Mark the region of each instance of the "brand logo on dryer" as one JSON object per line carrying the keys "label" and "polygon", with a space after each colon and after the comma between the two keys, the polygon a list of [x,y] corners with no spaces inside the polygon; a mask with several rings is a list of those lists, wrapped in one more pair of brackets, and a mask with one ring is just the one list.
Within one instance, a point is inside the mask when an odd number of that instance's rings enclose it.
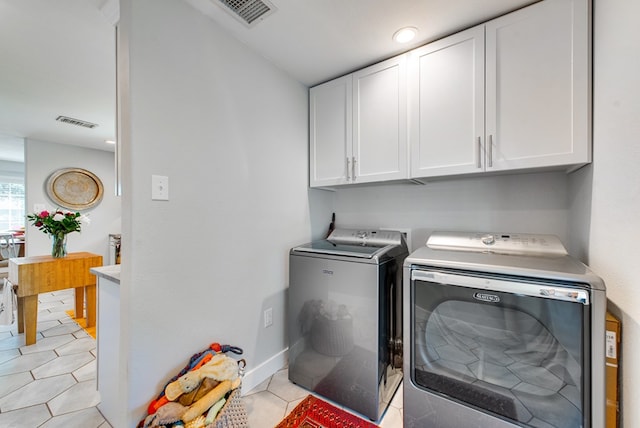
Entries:
{"label": "brand logo on dryer", "polygon": [[324,269],[322,271],[323,274],[332,275],[335,273],[332,270]]}
{"label": "brand logo on dryer", "polygon": [[473,294],[474,299],[485,302],[492,303],[496,303],[500,302],[500,297],[496,295],[478,292],[477,292]]}

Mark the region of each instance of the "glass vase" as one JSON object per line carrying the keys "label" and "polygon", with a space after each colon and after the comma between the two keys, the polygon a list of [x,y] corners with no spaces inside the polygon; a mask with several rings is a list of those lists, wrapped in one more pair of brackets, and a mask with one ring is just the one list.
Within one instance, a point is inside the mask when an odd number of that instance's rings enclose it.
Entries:
{"label": "glass vase", "polygon": [[55,258],[60,258],[65,257],[67,253],[66,248],[66,241],[67,235],[63,233],[52,234],[52,250],[51,255]]}

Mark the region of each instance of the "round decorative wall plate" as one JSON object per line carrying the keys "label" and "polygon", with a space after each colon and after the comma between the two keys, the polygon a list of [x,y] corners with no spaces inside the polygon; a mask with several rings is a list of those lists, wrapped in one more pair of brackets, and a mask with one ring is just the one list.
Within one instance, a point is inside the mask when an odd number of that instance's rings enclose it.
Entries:
{"label": "round decorative wall plate", "polygon": [[100,179],[94,174],[89,171],[79,168],[63,168],[52,173],[49,177],[46,184],[46,192],[50,199],[60,207],[72,210],[83,210],[91,208],[97,205],[101,202],[103,195],[103,185]]}

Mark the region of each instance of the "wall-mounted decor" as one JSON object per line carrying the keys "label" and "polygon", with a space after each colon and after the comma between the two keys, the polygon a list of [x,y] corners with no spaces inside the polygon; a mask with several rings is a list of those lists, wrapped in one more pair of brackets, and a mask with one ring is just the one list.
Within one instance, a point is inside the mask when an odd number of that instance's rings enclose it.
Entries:
{"label": "wall-mounted decor", "polygon": [[75,210],[83,210],[95,207],[101,202],[103,195],[103,185],[100,179],[94,174],[84,169],[78,168],[64,168],[53,172],[49,177],[46,183],[46,190],[47,194],[52,201],[60,207]]}

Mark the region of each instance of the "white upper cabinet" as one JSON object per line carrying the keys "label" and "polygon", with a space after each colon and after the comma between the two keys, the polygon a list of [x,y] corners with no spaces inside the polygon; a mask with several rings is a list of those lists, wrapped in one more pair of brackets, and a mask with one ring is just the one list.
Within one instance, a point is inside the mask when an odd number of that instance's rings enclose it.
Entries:
{"label": "white upper cabinet", "polygon": [[353,137],[352,182],[361,183],[408,178],[407,145],[407,110],[406,87],[406,56],[403,55],[366,68],[352,74],[353,78]]}
{"label": "white upper cabinet", "polygon": [[484,137],[484,27],[480,26],[462,32],[430,44],[409,53],[410,117],[410,129],[411,177],[425,177],[467,173],[480,171],[483,167],[482,141]]}
{"label": "white upper cabinet", "polygon": [[561,166],[579,166],[591,161],[590,113],[591,109],[590,68],[590,13],[588,0],[547,0],[486,23],[486,169],[492,171]]}
{"label": "white upper cabinet", "polygon": [[310,89],[310,187],[318,187],[345,184],[349,182],[351,172],[350,167],[352,147],[352,78],[348,75]]}
{"label": "white upper cabinet", "polygon": [[400,179],[408,177],[407,144],[406,57],[402,55],[374,65],[310,89],[310,187],[319,187]]}
{"label": "white upper cabinet", "polygon": [[411,178],[443,176],[488,171],[521,170],[540,168],[572,168],[591,162],[590,107],[590,34],[588,0],[546,0],[481,25],[432,43],[409,53]]}
{"label": "white upper cabinet", "polygon": [[544,0],[532,5],[311,89],[310,94],[310,185],[314,187],[502,171],[528,171],[541,168],[570,170],[591,162],[591,0]]}

